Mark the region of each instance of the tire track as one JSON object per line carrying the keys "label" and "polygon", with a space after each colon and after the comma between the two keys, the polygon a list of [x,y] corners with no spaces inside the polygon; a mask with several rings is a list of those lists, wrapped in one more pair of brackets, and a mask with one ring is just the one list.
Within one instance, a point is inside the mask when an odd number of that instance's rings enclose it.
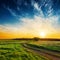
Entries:
{"label": "tire track", "polygon": [[[56,55],[56,54],[59,54],[56,52],[45,50],[40,48],[40,49],[37,49],[33,47],[30,47],[29,45],[26,44],[22,44],[24,48],[29,49],[30,51],[35,52],[36,54],[39,54],[49,59],[49,60],[60,60],[60,56]],[[60,54],[60,53],[59,53]]]}

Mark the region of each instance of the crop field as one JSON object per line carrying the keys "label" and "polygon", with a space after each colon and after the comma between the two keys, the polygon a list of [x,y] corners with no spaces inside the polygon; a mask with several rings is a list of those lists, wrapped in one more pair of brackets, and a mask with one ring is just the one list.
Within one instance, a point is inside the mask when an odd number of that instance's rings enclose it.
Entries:
{"label": "crop field", "polygon": [[12,42],[9,43],[5,41],[1,42],[3,41],[0,41],[0,60],[47,60],[45,57],[37,54],[33,53],[30,51],[24,48],[21,43],[12,43],[14,42],[10,43]]}
{"label": "crop field", "polygon": [[43,48],[47,48],[45,49],[56,51],[60,52],[60,44],[56,43],[54,44],[43,44],[39,45],[35,44],[26,44],[29,45],[31,47],[33,47],[38,49],[42,47]]}
{"label": "crop field", "polygon": [[36,41],[38,42],[34,42],[30,43],[33,45],[31,46],[35,46],[39,48],[41,46],[47,49],[60,52],[60,41]]}
{"label": "crop field", "polygon": [[51,44],[53,45],[46,44],[48,45],[43,45],[44,47],[51,50],[60,51],[60,45],[58,44]]}
{"label": "crop field", "polygon": [[[50,41],[49,43],[46,43],[47,41],[45,41],[45,43],[41,41],[40,41],[40,43],[38,44],[38,41],[35,41],[35,42],[33,41],[31,42],[31,41],[29,42],[29,41],[19,41],[19,40],[17,41],[16,40],[10,40],[9,41],[7,40],[5,41],[5,40],[2,41],[2,40],[0,40],[0,60],[50,60],[49,57],[48,58],[46,56],[44,56],[44,52],[45,52],[45,50],[48,50],[48,49],[53,51],[58,51],[60,53],[60,41],[59,42],[55,42],[55,41],[51,43]],[[44,52],[42,52],[43,55],[40,54],[40,51],[38,51],[42,49],[42,51],[44,51]],[[60,55],[59,54],[55,54],[55,55],[58,55],[60,57]],[[52,59],[55,60],[55,59]],[[46,51],[46,52],[48,52]],[[35,53],[35,52],[37,52]],[[53,57],[53,58],[55,58]],[[34,42],[34,43],[33,42]]]}

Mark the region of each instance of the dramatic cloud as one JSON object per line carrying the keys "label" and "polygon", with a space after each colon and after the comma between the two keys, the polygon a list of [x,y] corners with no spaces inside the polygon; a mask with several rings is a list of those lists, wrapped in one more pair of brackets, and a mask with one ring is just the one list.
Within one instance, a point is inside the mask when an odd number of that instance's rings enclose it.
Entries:
{"label": "dramatic cloud", "polygon": [[4,24],[6,25],[0,25],[0,31],[3,31],[4,32],[17,34],[20,33],[28,33],[37,34],[38,36],[39,32],[44,31],[46,31],[47,35],[49,33],[53,33],[58,31],[58,29],[56,29],[55,24],[59,23],[57,22],[58,18],[59,17],[55,17],[54,15],[54,17],[46,18],[42,18],[39,16],[34,16],[34,18],[32,19],[28,18],[24,18],[20,19],[21,23],[18,23],[14,25]]}
{"label": "dramatic cloud", "polygon": [[11,34],[19,35],[20,34],[31,34],[37,36],[39,35],[39,32],[44,31],[48,34],[55,33],[60,33],[60,11],[59,13],[60,9],[60,0],[11,0],[13,1],[9,0],[8,1],[6,0],[1,1],[3,0],[1,0],[0,3],[1,3],[0,6],[0,33],[3,32]]}

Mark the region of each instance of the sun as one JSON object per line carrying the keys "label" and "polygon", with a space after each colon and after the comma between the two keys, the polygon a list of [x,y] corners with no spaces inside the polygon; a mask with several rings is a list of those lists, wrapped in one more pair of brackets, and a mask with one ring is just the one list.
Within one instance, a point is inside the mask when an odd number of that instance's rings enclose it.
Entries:
{"label": "sun", "polygon": [[43,30],[41,33],[40,31],[40,36],[41,38],[45,38],[46,34]]}

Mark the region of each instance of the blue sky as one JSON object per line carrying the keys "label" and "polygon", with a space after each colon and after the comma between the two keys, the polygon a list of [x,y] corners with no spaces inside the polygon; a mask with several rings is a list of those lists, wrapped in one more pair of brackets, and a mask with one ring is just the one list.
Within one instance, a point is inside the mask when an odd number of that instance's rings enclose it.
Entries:
{"label": "blue sky", "polygon": [[[43,14],[42,18],[43,17],[49,17],[49,14],[51,16],[55,15],[53,16],[58,15],[60,15],[60,0],[11,0],[13,1],[9,0],[0,0],[0,24],[4,24],[7,23],[11,24],[12,22],[12,24],[18,22],[18,18],[19,20],[22,16],[22,18],[25,17],[33,18],[35,14],[36,15],[42,15]],[[38,11],[38,9],[34,7],[34,4],[39,6],[37,7],[41,9],[41,11]],[[42,10],[42,14],[41,12]]]}
{"label": "blue sky", "polygon": [[[50,30],[50,32],[56,31],[57,32],[58,31],[59,33],[60,27],[60,0],[0,0],[0,30],[6,31],[6,32],[10,31],[13,32],[15,29],[16,31],[15,30],[16,34],[18,30],[21,30],[21,32],[23,28],[24,32],[33,31],[34,30],[36,32],[40,30],[44,30],[45,28],[46,32],[49,28]],[[11,31],[12,29],[13,31]]]}

